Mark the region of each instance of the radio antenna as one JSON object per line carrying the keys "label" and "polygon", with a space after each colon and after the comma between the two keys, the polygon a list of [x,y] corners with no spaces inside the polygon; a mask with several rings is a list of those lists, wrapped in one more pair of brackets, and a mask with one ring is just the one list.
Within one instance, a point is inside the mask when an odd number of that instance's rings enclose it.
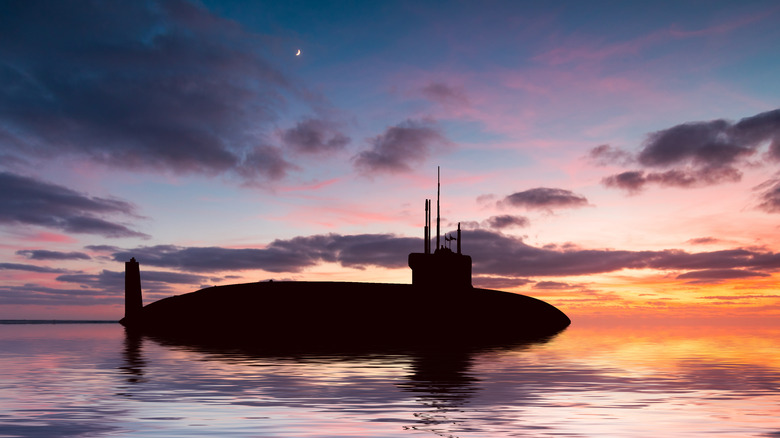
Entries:
{"label": "radio antenna", "polygon": [[438,250],[440,247],[440,166],[437,166],[437,242],[436,249]]}

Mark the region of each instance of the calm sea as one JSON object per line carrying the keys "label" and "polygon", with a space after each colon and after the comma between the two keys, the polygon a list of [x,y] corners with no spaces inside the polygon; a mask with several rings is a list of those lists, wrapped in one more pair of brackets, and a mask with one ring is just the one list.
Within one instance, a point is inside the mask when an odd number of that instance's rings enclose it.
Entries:
{"label": "calm sea", "polygon": [[0,437],[113,436],[189,437],[194,436],[305,437],[657,437],[661,436],[780,437],[780,331],[776,328],[719,327],[605,326],[575,324],[552,339],[523,345],[467,351],[410,352],[398,351],[368,351],[360,353],[304,352],[285,354],[209,349],[188,345],[175,345],[147,338],[127,337],[119,324],[12,324],[0,322]]}

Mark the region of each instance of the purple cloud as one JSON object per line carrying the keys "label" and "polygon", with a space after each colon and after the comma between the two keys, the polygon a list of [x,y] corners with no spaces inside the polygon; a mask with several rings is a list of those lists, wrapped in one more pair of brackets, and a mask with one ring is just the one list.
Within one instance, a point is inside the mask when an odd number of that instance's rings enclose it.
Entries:
{"label": "purple cloud", "polygon": [[428,85],[421,89],[422,94],[429,99],[443,105],[453,105],[468,106],[470,102],[461,88],[457,88],[440,82],[431,82]]}
{"label": "purple cloud", "polygon": [[335,124],[326,120],[307,118],[298,123],[293,127],[283,131],[280,134],[283,143],[289,148],[297,152],[313,154],[320,153],[330,153],[341,150],[350,142],[350,138],[340,132]]}
{"label": "purple cloud", "polygon": [[518,207],[524,207],[530,209],[539,209],[550,210],[554,208],[573,208],[588,205],[587,199],[568,190],[557,188],[553,188],[539,187],[512,194],[504,198],[502,204]]}
{"label": "purple cloud", "polygon": [[631,154],[619,148],[617,148],[607,144],[603,144],[593,148],[589,151],[588,158],[590,160],[596,164],[602,166],[614,164],[623,165],[627,164],[633,161]]}
{"label": "purple cloud", "polygon": [[269,178],[274,180],[283,178],[289,170],[296,167],[284,159],[281,150],[276,147],[265,145],[260,145],[249,150],[236,169],[236,172],[248,182],[258,181],[258,179]]}
{"label": "purple cloud", "polygon": [[474,287],[490,289],[504,289],[518,287],[531,283],[532,281],[524,278],[491,276],[479,275],[472,276],[472,283]]}
{"label": "purple cloud", "polygon": [[[769,157],[780,162],[780,108],[745,118],[736,123],[720,119],[706,122],[694,122],[682,124],[650,134],[635,159],[644,169],[666,169],[657,171],[633,170],[606,177],[602,181],[605,186],[626,190],[630,193],[637,193],[650,184],[687,188],[739,181],[743,175],[739,167],[745,165],[748,158],[753,157],[763,145],[769,144]],[[621,155],[619,151],[603,144],[590,151],[591,158],[615,162]],[[770,198],[768,203],[761,207],[770,212],[772,208]]]}
{"label": "purple cloud", "polygon": [[758,277],[768,277],[769,274],[758,272],[741,270],[739,269],[708,269],[702,270],[688,272],[678,275],[676,279],[717,280]]}
{"label": "purple cloud", "polygon": [[497,229],[501,229],[513,227],[525,227],[530,224],[530,220],[524,216],[502,215],[494,216],[487,219],[484,223],[490,228]]}
{"label": "purple cloud", "polygon": [[689,279],[688,284],[717,284],[722,283],[726,280],[746,278],[769,277],[770,275],[762,272],[748,271],[740,269],[707,269],[705,270],[691,271],[678,275],[676,279]]}
{"label": "purple cloud", "polygon": [[755,151],[757,144],[746,142],[732,131],[734,125],[724,120],[714,120],[716,121],[688,123],[675,126],[671,128],[650,134],[644,147],[638,155],[638,162],[644,166],[653,167],[662,167],[689,163],[697,167],[714,168],[732,165],[740,159],[752,155]]}
{"label": "purple cloud", "polygon": [[[582,249],[569,246],[540,248],[527,245],[522,239],[483,229],[473,229],[463,233],[463,251],[473,257],[473,274],[490,282],[495,278],[515,281],[532,277],[582,275],[614,272],[626,269],[647,269],[689,271],[741,270],[757,273],[780,270],[780,254],[739,249],[694,253],[677,250],[649,251],[632,251],[597,249]],[[235,249],[215,247],[180,247],[163,245],[125,250],[113,253],[115,261],[123,262],[134,257],[144,265],[169,268],[197,273],[236,270],[260,269],[272,272],[297,272],[323,262],[338,263],[345,267],[361,268],[373,266],[392,268],[406,268],[407,253],[420,251],[423,239],[397,236],[389,234],[369,234],[349,235],[330,234],[298,237],[291,239],[274,241],[264,248],[254,249]]]}
{"label": "purple cloud", "polygon": [[407,120],[397,125],[387,128],[385,132],[368,140],[372,147],[353,156],[353,160],[356,167],[365,173],[378,172],[403,172],[410,171],[413,165],[424,162],[432,153],[450,145],[450,143],[433,122],[418,120]]}
{"label": "purple cloud", "polygon": [[[169,284],[178,284],[199,285],[215,279],[200,275],[174,272],[144,270],[141,277],[143,289],[158,291],[165,290]],[[61,275],[56,278],[57,281],[69,283],[74,283],[93,288],[98,288],[107,290],[116,289],[118,285],[123,285],[124,279],[124,272],[104,270],[99,274],[71,274]]]}
{"label": "purple cloud", "polygon": [[759,204],[758,208],[770,213],[776,213],[780,212],[780,180],[776,179],[772,179],[762,184],[756,189],[763,190],[759,197]]}
{"label": "purple cloud", "polygon": [[23,264],[7,263],[0,263],[0,270],[15,270],[31,272],[42,273],[55,273],[59,274],[73,272],[68,270],[56,268],[43,267],[34,265]]}
{"label": "purple cloud", "polygon": [[533,285],[533,289],[546,290],[567,290],[572,289],[578,287],[578,286],[571,285],[567,283],[552,281],[541,281]]}
{"label": "purple cloud", "polygon": [[12,2],[0,16],[0,60],[0,117],[4,122],[0,141],[8,154],[34,158],[69,155],[84,158],[110,166],[137,171],[164,170],[180,173],[235,174],[244,178],[275,179],[284,175],[285,163],[275,155],[255,148],[267,135],[267,131],[291,96],[307,103],[309,94],[269,62],[263,52],[268,45],[260,35],[245,32],[236,22],[215,16],[193,1],[162,1],[107,3],[99,2]]}
{"label": "purple cloud", "polygon": [[149,238],[146,234],[131,230],[125,226],[99,217],[105,215],[118,215],[136,218],[133,206],[125,201],[87,196],[67,188],[35,179],[0,171],[0,224],[23,224],[47,227],[75,233],[97,234],[107,237],[134,237]]}
{"label": "purple cloud", "polygon": [[120,294],[121,289],[113,285],[111,289],[101,290],[84,288],[70,289],[61,289],[33,284],[26,284],[22,286],[0,286],[0,304],[7,305],[43,305],[66,306],[113,304],[119,304],[123,302],[123,298]]}
{"label": "purple cloud", "polygon": [[725,167],[695,170],[689,169],[673,169],[661,172],[629,171],[607,177],[601,181],[607,187],[623,189],[632,194],[638,193],[649,184],[657,184],[661,186],[687,188],[715,184],[723,182],[738,182],[741,178],[741,172],[732,167]]}
{"label": "purple cloud", "polygon": [[716,238],[712,237],[703,237],[699,238],[696,238],[690,239],[686,242],[688,243],[696,245],[700,245],[713,244],[721,242],[721,239]]}
{"label": "purple cloud", "polygon": [[19,250],[15,253],[33,260],[91,260],[90,256],[82,252],[69,252],[67,253],[58,251],[42,250]]}
{"label": "purple cloud", "polygon": [[145,265],[180,269],[191,272],[213,272],[229,270],[239,270],[260,269],[271,272],[297,272],[322,262],[337,262],[344,266],[358,268],[373,266],[396,268],[406,266],[406,255],[422,247],[422,239],[398,237],[390,234],[371,234],[347,236],[335,234],[328,234],[293,238],[288,240],[275,240],[263,249],[232,249],[216,247],[180,247],[169,245],[160,245],[116,252],[112,255],[116,261],[125,261],[133,257]]}

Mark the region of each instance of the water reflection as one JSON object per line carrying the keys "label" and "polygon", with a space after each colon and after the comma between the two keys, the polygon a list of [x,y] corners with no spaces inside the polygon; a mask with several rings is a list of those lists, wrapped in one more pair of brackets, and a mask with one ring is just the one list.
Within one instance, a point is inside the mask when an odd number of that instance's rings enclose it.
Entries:
{"label": "water reflection", "polygon": [[142,346],[143,338],[141,335],[125,331],[123,356],[125,364],[117,368],[123,373],[126,374],[128,383],[132,384],[141,382],[144,374],[143,370],[146,365],[146,362],[142,354]]}
{"label": "water reflection", "polygon": [[[460,424],[457,416],[480,390],[480,379],[472,369],[475,357],[488,353],[516,352],[549,342],[554,336],[532,338],[505,345],[490,344],[440,347],[428,345],[413,348],[381,347],[353,349],[343,345],[302,350],[294,349],[268,349],[255,345],[243,346],[232,344],[223,347],[213,342],[203,343],[192,340],[142,336],[127,332],[125,340],[124,363],[120,369],[126,374],[128,383],[157,386],[163,376],[150,376],[159,365],[145,358],[143,348],[164,347],[167,351],[187,354],[189,365],[182,364],[172,373],[180,377],[168,381],[166,390],[157,389],[151,393],[197,394],[196,399],[215,401],[222,397],[233,405],[252,406],[267,409],[274,405],[336,412],[379,423],[403,423],[402,429],[423,430],[442,435],[451,435],[448,430]],[[148,392],[137,391],[140,398],[149,398]],[[148,381],[143,376],[150,373]]]}
{"label": "water reflection", "polygon": [[571,327],[556,337],[504,346],[466,346],[462,348],[270,350],[204,345],[125,334],[119,326],[91,327],[0,327],[0,436],[187,436],[196,435],[342,437],[455,436],[463,438],[525,436],[605,436],[620,437],[693,436],[760,437],[778,436],[780,412],[780,331],[773,329],[638,327]]}

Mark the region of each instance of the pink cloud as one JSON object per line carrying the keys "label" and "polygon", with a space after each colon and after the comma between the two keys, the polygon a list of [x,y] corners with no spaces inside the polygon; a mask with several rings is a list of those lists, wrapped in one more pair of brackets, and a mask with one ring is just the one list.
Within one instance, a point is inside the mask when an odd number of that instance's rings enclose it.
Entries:
{"label": "pink cloud", "polygon": [[35,232],[37,233],[27,234],[22,237],[23,241],[28,242],[58,243],[76,243],[77,239],[67,235],[57,233],[45,232]]}

